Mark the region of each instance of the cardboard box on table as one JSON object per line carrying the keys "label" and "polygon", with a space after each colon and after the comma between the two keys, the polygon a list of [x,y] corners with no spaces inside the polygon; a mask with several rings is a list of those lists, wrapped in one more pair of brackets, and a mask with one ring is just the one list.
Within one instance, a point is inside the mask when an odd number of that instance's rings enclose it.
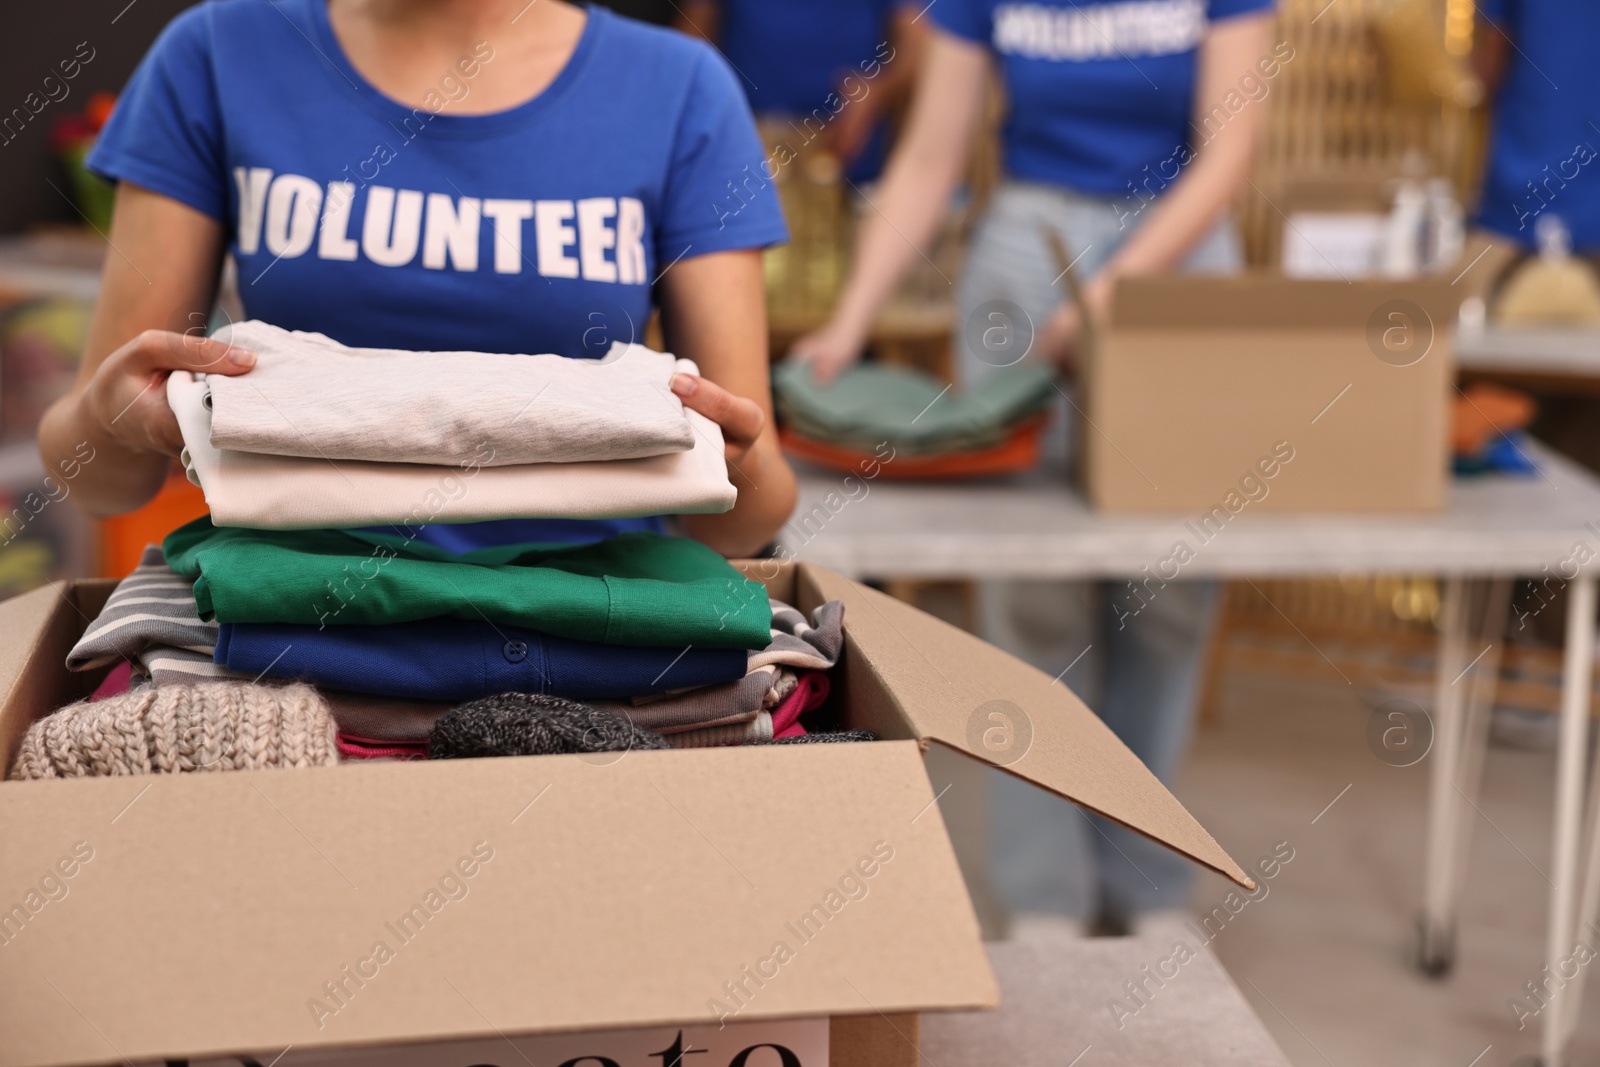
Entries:
{"label": "cardboard box on table", "polygon": [[[723,1042],[723,1052],[688,1054],[687,1067],[729,1067],[718,1021],[826,1020],[833,1067],[915,1065],[918,1012],[993,1007],[998,994],[922,757],[931,743],[973,754],[1138,830],[1246,885],[1247,876],[1070,690],[995,648],[891,598],[814,567],[766,562],[741,565],[805,611],[830,598],[846,601],[846,648],[834,684],[851,726],[874,730],[880,743],[377,764],[293,770],[0,783],[0,1067],[49,1067],[247,1055],[319,1063],[343,1050],[404,1046],[361,1061],[450,1067],[537,1062],[512,1036],[659,1028],[658,1041],[616,1067],[670,1067],[664,1052],[679,1025]],[[7,767],[30,720],[83,695],[92,679],[63,671],[64,655],[109,595],[109,581],[45,587],[0,605],[0,761]],[[762,1048],[737,1067],[767,1067],[783,1057]],[[567,1051],[581,1067],[612,1062]]]}
{"label": "cardboard box on table", "polygon": [[1093,506],[1107,512],[1209,513],[1220,506],[1228,511],[1329,512],[1429,511],[1444,507],[1448,482],[1448,414],[1454,377],[1453,334],[1460,293],[1444,281],[1315,281],[1266,276],[1223,277],[1165,276],[1120,281],[1109,321],[1098,334],[1083,374],[1083,402],[1088,418],[1080,430],[1084,477]]}

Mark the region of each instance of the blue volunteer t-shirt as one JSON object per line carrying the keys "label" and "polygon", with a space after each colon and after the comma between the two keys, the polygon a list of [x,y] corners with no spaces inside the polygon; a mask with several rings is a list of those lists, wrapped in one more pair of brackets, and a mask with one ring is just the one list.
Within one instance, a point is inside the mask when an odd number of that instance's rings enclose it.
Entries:
{"label": "blue volunteer t-shirt", "polygon": [[[742,80],[750,105],[757,114],[790,117],[804,134],[802,119],[835,114],[874,90],[873,83],[897,57],[890,40],[892,13],[911,0],[718,0],[721,11],[720,48]],[[881,122],[870,142],[849,172],[853,180],[871,180],[881,171],[886,153],[886,135]]]}
{"label": "blue volunteer t-shirt", "polygon": [[1275,0],[1124,0],[1112,3],[1065,0],[940,0],[928,10],[937,24],[948,33],[991,48],[999,61],[1010,107],[1002,132],[1004,166],[1010,178],[1047,183],[1097,196],[1129,195],[1131,185],[1143,188],[1148,167],[1167,181],[1176,175],[1196,139],[1192,129],[1198,50],[1210,22],[1271,9]]}
{"label": "blue volunteer t-shirt", "polygon": [[1600,42],[1600,5],[1593,0],[1479,0],[1478,9],[1513,41],[1505,78],[1494,100],[1490,151],[1480,213],[1482,225],[1532,247],[1536,220],[1546,212],[1560,217],[1570,230],[1576,250],[1600,251],[1600,68],[1593,53]]}
{"label": "blue volunteer t-shirt", "polygon": [[[746,102],[725,62],[704,44],[593,8],[573,56],[547,89],[521,105],[492,114],[455,114],[485,66],[498,61],[490,40],[440,73],[422,108],[409,108],[377,92],[349,63],[329,24],[325,0],[211,0],[181,14],[168,26],[134,74],[88,161],[93,171],[176,199],[224,224],[247,315],[288,329],[318,331],[351,346],[603,356],[614,340],[638,340],[651,311],[653,281],[680,258],[771,245],[787,237],[777,197],[762,176],[764,157]],[[660,526],[656,519],[606,523],[503,523],[428,527],[427,538],[457,550],[506,541],[580,539],[618,529]]]}

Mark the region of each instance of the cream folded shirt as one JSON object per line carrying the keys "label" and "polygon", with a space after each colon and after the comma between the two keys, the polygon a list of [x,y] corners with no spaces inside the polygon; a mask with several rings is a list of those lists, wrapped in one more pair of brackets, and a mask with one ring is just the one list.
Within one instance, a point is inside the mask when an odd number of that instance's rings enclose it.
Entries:
{"label": "cream folded shirt", "polygon": [[256,352],[259,361],[247,376],[213,378],[211,443],[221,449],[311,458],[456,465],[470,459],[481,466],[630,459],[690,450],[695,436],[680,401],[667,384],[675,372],[692,370],[691,362],[638,345],[615,343],[604,360],[576,359],[552,354],[526,355],[349,348],[320,333],[285,330],[255,319],[222,327],[215,338]]}
{"label": "cream folded shirt", "polygon": [[720,427],[699,413],[683,409],[695,439],[689,451],[638,459],[575,463],[542,463],[494,467],[463,464],[450,466],[291,457],[221,449],[211,443],[212,413],[208,405],[208,389],[224,379],[177,371],[168,376],[167,397],[185,441],[182,457],[189,479],[202,489],[216,525],[270,529],[336,528],[383,524],[461,523],[511,518],[612,518],[724,512],[733,507],[737,493],[728,478]]}

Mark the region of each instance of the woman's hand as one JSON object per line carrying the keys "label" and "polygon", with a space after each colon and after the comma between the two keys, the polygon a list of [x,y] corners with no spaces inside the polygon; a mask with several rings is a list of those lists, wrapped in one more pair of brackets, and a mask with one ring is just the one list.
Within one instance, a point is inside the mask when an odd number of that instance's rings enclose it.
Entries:
{"label": "woman's hand", "polygon": [[805,335],[793,343],[788,354],[790,359],[809,365],[816,380],[824,384],[832,381],[839,373],[859,360],[865,340],[860,331],[840,323],[834,318],[818,330]]}
{"label": "woman's hand", "polygon": [[834,118],[832,126],[832,146],[841,163],[847,167],[858,159],[867,146],[878,124],[885,94],[870,92],[853,99],[844,84],[837,89],[842,99],[846,101]]}
{"label": "woman's hand", "polygon": [[[1079,363],[1086,336],[1084,309],[1073,303],[1066,303],[1059,307],[1046,322],[1040,333],[1035,347],[1039,356],[1055,363],[1064,375],[1073,373]],[[1084,286],[1083,295],[1087,307],[1089,332],[1103,328],[1108,316],[1115,281],[1103,274],[1097,276]]]}
{"label": "woman's hand", "polygon": [[165,383],[169,373],[184,371],[232,375],[243,374],[256,364],[255,353],[194,334],[150,329],[144,331],[106,357],[84,388],[82,403],[98,435],[136,451],[177,455],[184,445],[178,424],[166,401]]}
{"label": "woman's hand", "polygon": [[685,373],[673,375],[669,385],[685,406],[709,418],[721,428],[727,461],[736,467],[744,461],[760,436],[766,424],[766,414],[755,401],[735,395],[705,378]]}

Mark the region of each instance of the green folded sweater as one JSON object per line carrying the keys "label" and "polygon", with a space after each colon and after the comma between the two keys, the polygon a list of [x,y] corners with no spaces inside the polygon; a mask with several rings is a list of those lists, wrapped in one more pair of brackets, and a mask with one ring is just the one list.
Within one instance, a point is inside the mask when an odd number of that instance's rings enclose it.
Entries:
{"label": "green folded sweater", "polygon": [[1031,363],[1005,368],[969,391],[950,389],[931,376],[909,368],[870,364],[852,366],[827,385],[817,383],[807,366],[790,361],[776,367],[774,383],[776,405],[784,419],[811,436],[841,444],[888,443],[922,455],[956,451],[999,440],[1017,423],[1047,408],[1056,398],[1055,373],[1050,367]]}
{"label": "green folded sweater", "polygon": [[168,563],[179,574],[196,576],[194,594],[201,617],[226,622],[374,625],[448,616],[488,620],[573,639],[621,645],[759,649],[770,643],[770,606],[764,585],[746,579],[715,551],[693,540],[634,531],[584,545],[513,545],[452,555],[430,544],[393,535],[337,530],[273,531],[216,527],[203,517],[169,534],[163,546]]}

